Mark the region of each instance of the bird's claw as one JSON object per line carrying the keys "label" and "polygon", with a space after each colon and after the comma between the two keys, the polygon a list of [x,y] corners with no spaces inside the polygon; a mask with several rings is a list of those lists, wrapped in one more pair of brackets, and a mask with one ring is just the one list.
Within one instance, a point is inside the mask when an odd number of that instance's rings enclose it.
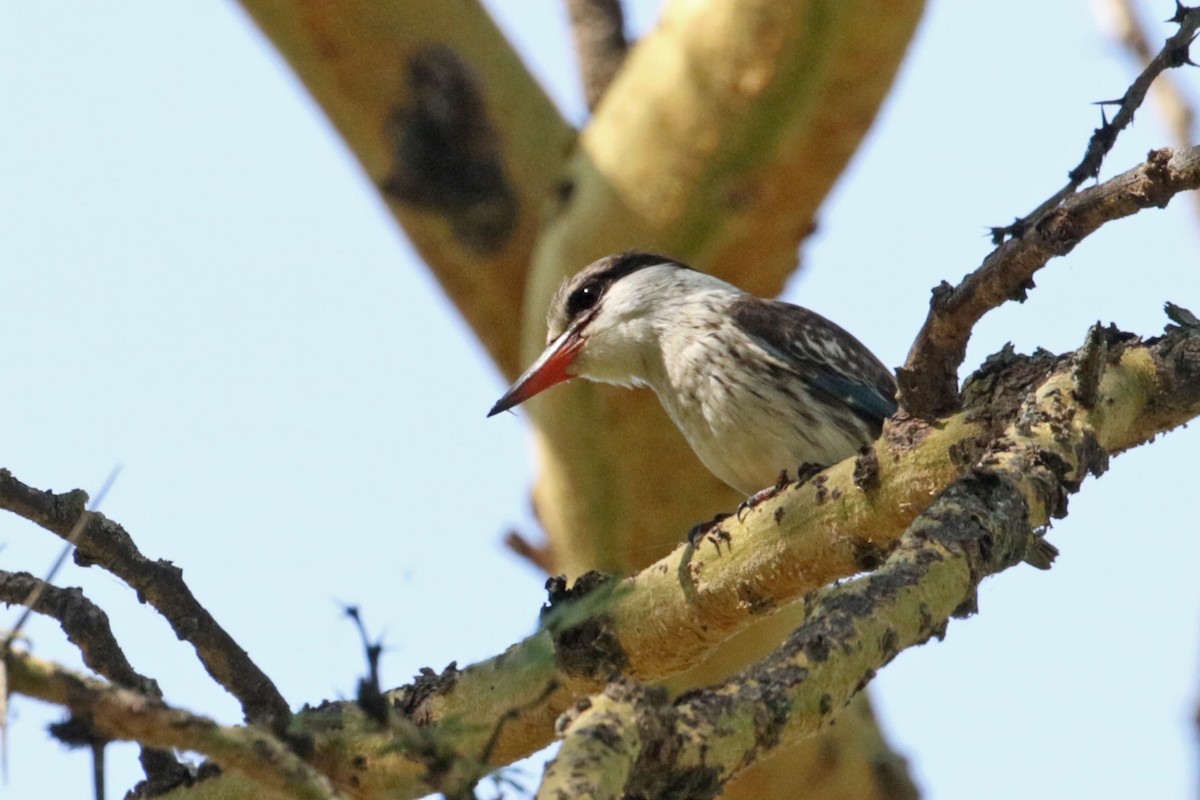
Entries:
{"label": "bird's claw", "polygon": [[764,501],[777,495],[791,483],[786,469],[781,471],[775,484],[759,491],[740,503],[736,510],[737,520],[741,522],[745,514],[752,510]]}
{"label": "bird's claw", "polygon": [[[692,547],[696,547],[701,540],[714,532],[723,521],[732,515],[728,513],[719,513],[710,520],[696,524],[689,531],[687,537],[688,542]],[[728,540],[728,533],[723,535],[721,538]]]}

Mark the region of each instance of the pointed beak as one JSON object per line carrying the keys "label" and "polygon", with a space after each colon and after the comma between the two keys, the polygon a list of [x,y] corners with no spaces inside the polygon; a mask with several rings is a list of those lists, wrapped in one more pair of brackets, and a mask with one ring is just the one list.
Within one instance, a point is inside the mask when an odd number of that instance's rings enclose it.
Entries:
{"label": "pointed beak", "polygon": [[532,365],[517,380],[494,405],[488,413],[488,418],[519,404],[550,387],[575,377],[567,372],[585,342],[584,338],[578,333],[579,323],[571,326],[556,340],[549,345]]}

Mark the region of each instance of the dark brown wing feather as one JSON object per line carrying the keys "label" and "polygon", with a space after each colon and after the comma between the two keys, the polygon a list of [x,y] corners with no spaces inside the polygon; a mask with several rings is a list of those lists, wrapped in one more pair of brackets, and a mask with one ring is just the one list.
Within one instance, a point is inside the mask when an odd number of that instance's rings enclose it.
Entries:
{"label": "dark brown wing feather", "polygon": [[896,411],[896,384],[892,373],[858,340],[839,326],[810,310],[779,301],[747,297],[733,302],[729,312],[739,327],[782,361],[802,380],[817,391],[837,399],[877,427]]}

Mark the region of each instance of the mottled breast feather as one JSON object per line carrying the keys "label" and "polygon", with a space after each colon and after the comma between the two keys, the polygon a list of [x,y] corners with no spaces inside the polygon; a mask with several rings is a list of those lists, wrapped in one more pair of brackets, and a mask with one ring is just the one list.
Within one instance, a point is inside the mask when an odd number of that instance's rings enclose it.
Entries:
{"label": "mottled breast feather", "polygon": [[769,301],[748,297],[735,300],[730,306],[729,313],[736,324],[770,351],[778,353],[782,362],[793,367],[798,377],[815,390],[838,398],[878,432],[883,421],[896,412],[896,384],[892,373],[859,341],[839,326],[812,311],[780,301]]}

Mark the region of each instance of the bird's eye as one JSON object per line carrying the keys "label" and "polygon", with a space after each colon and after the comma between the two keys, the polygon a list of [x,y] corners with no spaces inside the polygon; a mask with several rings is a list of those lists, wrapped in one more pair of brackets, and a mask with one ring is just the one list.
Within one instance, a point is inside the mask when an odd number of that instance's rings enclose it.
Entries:
{"label": "bird's eye", "polygon": [[602,286],[596,282],[589,282],[570,294],[567,303],[567,312],[569,317],[573,317],[577,314],[594,306],[600,298],[602,291]]}

